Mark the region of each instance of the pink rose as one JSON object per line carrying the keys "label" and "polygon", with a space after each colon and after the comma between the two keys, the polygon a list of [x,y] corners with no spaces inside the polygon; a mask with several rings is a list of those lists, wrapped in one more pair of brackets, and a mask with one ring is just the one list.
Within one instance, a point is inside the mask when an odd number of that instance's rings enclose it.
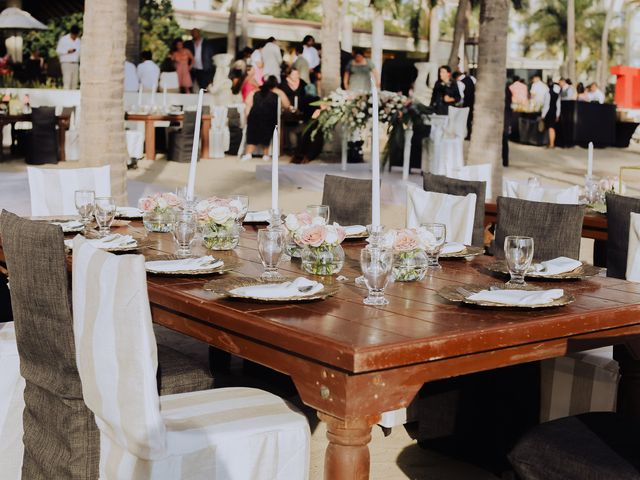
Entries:
{"label": "pink rose", "polygon": [[163,199],[164,198],[169,206],[174,207],[180,205],[181,203],[180,199],[175,194],[171,193],[164,193],[161,195]]}
{"label": "pink rose", "polygon": [[311,225],[313,220],[310,214],[306,212],[302,212],[302,213],[297,214],[297,217],[299,224],[304,225]]}
{"label": "pink rose", "polygon": [[419,245],[418,239],[415,233],[408,229],[404,229],[397,232],[394,244],[394,249],[398,251],[409,251],[417,249]]}
{"label": "pink rose", "polygon": [[308,245],[314,247],[318,247],[322,245],[325,240],[326,236],[326,230],[324,226],[320,225],[316,225],[308,228],[304,230],[301,236],[300,241],[303,245]]}
{"label": "pink rose", "polygon": [[156,208],[157,204],[156,203],[152,198],[148,197],[144,197],[139,200],[138,204],[138,208],[144,212],[148,212],[152,211]]}

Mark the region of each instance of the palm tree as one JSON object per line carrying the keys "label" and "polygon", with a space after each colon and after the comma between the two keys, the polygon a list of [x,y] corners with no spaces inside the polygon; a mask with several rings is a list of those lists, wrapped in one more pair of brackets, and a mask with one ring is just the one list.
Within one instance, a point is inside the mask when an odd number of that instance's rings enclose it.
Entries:
{"label": "palm tree", "polygon": [[322,0],[322,8],[323,14],[321,30],[322,52],[321,66],[322,76],[322,88],[324,95],[340,87],[340,48],[339,44],[340,14],[340,10],[338,0]]}
{"label": "palm tree", "polygon": [[228,20],[227,39],[227,53],[235,56],[237,48],[236,46],[237,42],[236,32],[237,26],[237,15],[240,4],[240,0],[232,0],[230,8]]}
{"label": "palm tree", "polygon": [[567,0],[567,54],[566,58],[567,74],[570,79],[576,79],[576,72],[575,68],[576,64],[575,18],[575,0]]}
{"label": "palm tree", "polygon": [[459,0],[455,18],[454,33],[448,64],[455,71],[458,67],[458,60],[460,43],[463,39],[464,34],[467,29],[468,21],[468,11],[471,7],[471,0]]}
{"label": "palm tree", "polygon": [[127,14],[126,12],[127,30],[126,58],[133,63],[137,63],[139,61],[140,39],[140,25],[139,21],[140,11],[140,0],[127,0]]}
{"label": "palm tree", "polygon": [[241,35],[240,40],[239,49],[242,50],[247,47],[249,43],[248,24],[248,13],[249,0],[242,0],[241,28]]}
{"label": "palm tree", "polygon": [[127,0],[85,0],[81,60],[81,108],[82,122],[80,122],[80,160],[83,165],[88,166],[110,165],[112,194],[119,205],[127,205],[126,170],[127,155],[124,126],[124,70],[127,18]]}

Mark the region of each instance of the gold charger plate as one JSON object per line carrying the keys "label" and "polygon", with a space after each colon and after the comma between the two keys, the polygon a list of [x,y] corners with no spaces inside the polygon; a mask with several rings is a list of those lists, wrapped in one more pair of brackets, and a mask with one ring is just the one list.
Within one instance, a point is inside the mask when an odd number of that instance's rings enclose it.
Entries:
{"label": "gold charger plate", "polygon": [[359,234],[349,235],[345,236],[345,240],[360,239],[365,239],[369,237],[369,234],[366,232],[364,232]]}
{"label": "gold charger plate", "polygon": [[324,286],[323,290],[312,295],[300,296],[296,296],[285,298],[279,298],[257,297],[241,295],[232,292],[235,288],[266,284],[282,283],[294,280],[294,278],[284,278],[278,281],[263,281],[258,278],[246,277],[230,277],[226,279],[211,281],[204,285],[204,289],[232,298],[268,303],[275,303],[302,302],[325,299],[336,294],[340,288],[340,284],[328,285],[320,281]]}
{"label": "gold charger plate", "polygon": [[523,288],[510,286],[503,284],[480,285],[476,284],[464,284],[466,285],[448,286],[443,288],[436,293],[447,300],[454,302],[483,307],[507,309],[527,310],[532,309],[549,308],[563,306],[567,305],[576,300],[572,294],[565,291],[563,296],[548,303],[535,305],[518,305],[481,301],[470,300],[467,297],[473,294],[493,287],[503,289],[509,289],[533,291],[542,290],[538,287],[527,285]]}
{"label": "gold charger plate", "polygon": [[[109,252],[115,253],[128,252],[137,250],[145,248],[151,245],[152,243],[146,236],[136,235],[135,234],[130,236],[132,236],[136,242],[135,244],[130,244],[117,247],[108,248],[100,247],[100,249]],[[90,240],[99,238],[96,231],[86,235],[86,238]],[[65,244],[65,248],[72,249]]]}
{"label": "gold charger plate", "polygon": [[155,270],[146,266],[147,262],[152,261],[175,260],[182,259],[185,257],[179,257],[176,255],[158,255],[160,256],[145,257],[145,270],[149,273],[160,275],[198,275],[221,274],[232,270],[239,265],[239,261],[234,258],[230,260],[216,258],[216,261],[221,260],[225,263],[220,266],[212,268],[189,270],[167,271]]}
{"label": "gold charger plate", "polygon": [[[528,271],[525,275],[526,278],[545,280],[582,280],[599,274],[603,270],[600,268],[583,262],[581,266],[571,271],[553,275],[547,274],[540,272]],[[499,260],[486,265],[487,269],[493,272],[502,274],[509,275],[507,265],[505,260]]]}
{"label": "gold charger plate", "polygon": [[118,211],[117,209],[115,218],[117,219],[134,220],[141,220],[143,217],[143,213],[131,215],[132,214],[128,214],[123,211]]}
{"label": "gold charger plate", "polygon": [[484,247],[480,247],[468,245],[466,245],[464,250],[439,255],[441,256],[438,257],[443,259],[450,258],[462,258],[474,256],[483,255],[485,251]]}

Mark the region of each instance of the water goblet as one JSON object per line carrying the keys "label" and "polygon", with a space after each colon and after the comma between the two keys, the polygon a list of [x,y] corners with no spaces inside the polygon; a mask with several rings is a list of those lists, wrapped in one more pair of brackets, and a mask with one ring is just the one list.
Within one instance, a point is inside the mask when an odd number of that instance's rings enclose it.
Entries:
{"label": "water goblet", "polygon": [[426,245],[425,250],[427,255],[428,265],[427,263],[428,269],[440,269],[442,268],[438,261],[441,250],[446,240],[446,225],[439,223],[425,223],[420,226],[427,232],[425,244]]}
{"label": "water goblet", "polygon": [[110,228],[116,214],[116,204],[112,197],[95,197],[95,208],[94,213],[99,229],[99,233],[100,237],[104,237],[110,233]]}
{"label": "water goblet", "polygon": [[530,266],[533,258],[534,250],[534,242],[533,238],[524,236],[506,236],[504,244],[504,251],[508,269],[511,277],[506,285],[526,286],[524,278],[526,272]]}
{"label": "water goblet", "polygon": [[175,213],[172,229],[173,237],[178,245],[177,255],[185,257],[191,255],[191,245],[196,235],[198,227],[196,214],[191,211],[183,211]]}
{"label": "water goblet", "polygon": [[391,279],[391,275],[393,263],[393,254],[391,250],[382,248],[370,246],[361,250],[361,257],[360,262],[365,284],[368,290],[368,295],[362,302],[367,305],[385,305],[390,302],[384,297],[384,291],[386,287]]}
{"label": "water goblet", "polygon": [[264,271],[260,277],[263,280],[278,280],[282,278],[277,270],[277,266],[284,252],[285,246],[285,238],[281,229],[260,229],[258,232],[258,250],[260,258],[264,268]]}
{"label": "water goblet", "polygon": [[81,221],[84,225],[86,227],[91,220],[94,211],[95,205],[95,192],[92,190],[78,190],[74,192],[75,204],[77,210],[81,217]]}
{"label": "water goblet", "polygon": [[310,217],[320,217],[324,219],[326,225],[329,223],[330,213],[330,207],[327,205],[308,205],[306,208],[306,212],[312,216]]}
{"label": "water goblet", "polygon": [[224,197],[240,205],[239,211],[239,216],[237,220],[242,226],[242,222],[243,223],[249,208],[249,198],[247,195],[237,194],[232,194]]}

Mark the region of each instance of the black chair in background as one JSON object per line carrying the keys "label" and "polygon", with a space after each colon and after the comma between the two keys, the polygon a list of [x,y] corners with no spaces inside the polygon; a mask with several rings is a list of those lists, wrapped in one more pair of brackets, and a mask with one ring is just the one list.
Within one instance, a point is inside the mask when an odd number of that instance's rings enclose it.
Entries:
{"label": "black chair in background", "polygon": [[[196,111],[185,111],[182,126],[176,129],[169,130],[168,160],[175,161],[182,163],[190,163],[193,146],[193,140],[195,129],[196,115]],[[203,106],[203,115],[209,114],[210,110],[208,106]]]}
{"label": "black chair in background", "polygon": [[57,123],[55,111],[55,107],[41,107],[37,108],[33,108],[31,116],[32,129],[25,135],[26,147],[26,163],[31,165],[54,164],[58,162],[58,150]]}

